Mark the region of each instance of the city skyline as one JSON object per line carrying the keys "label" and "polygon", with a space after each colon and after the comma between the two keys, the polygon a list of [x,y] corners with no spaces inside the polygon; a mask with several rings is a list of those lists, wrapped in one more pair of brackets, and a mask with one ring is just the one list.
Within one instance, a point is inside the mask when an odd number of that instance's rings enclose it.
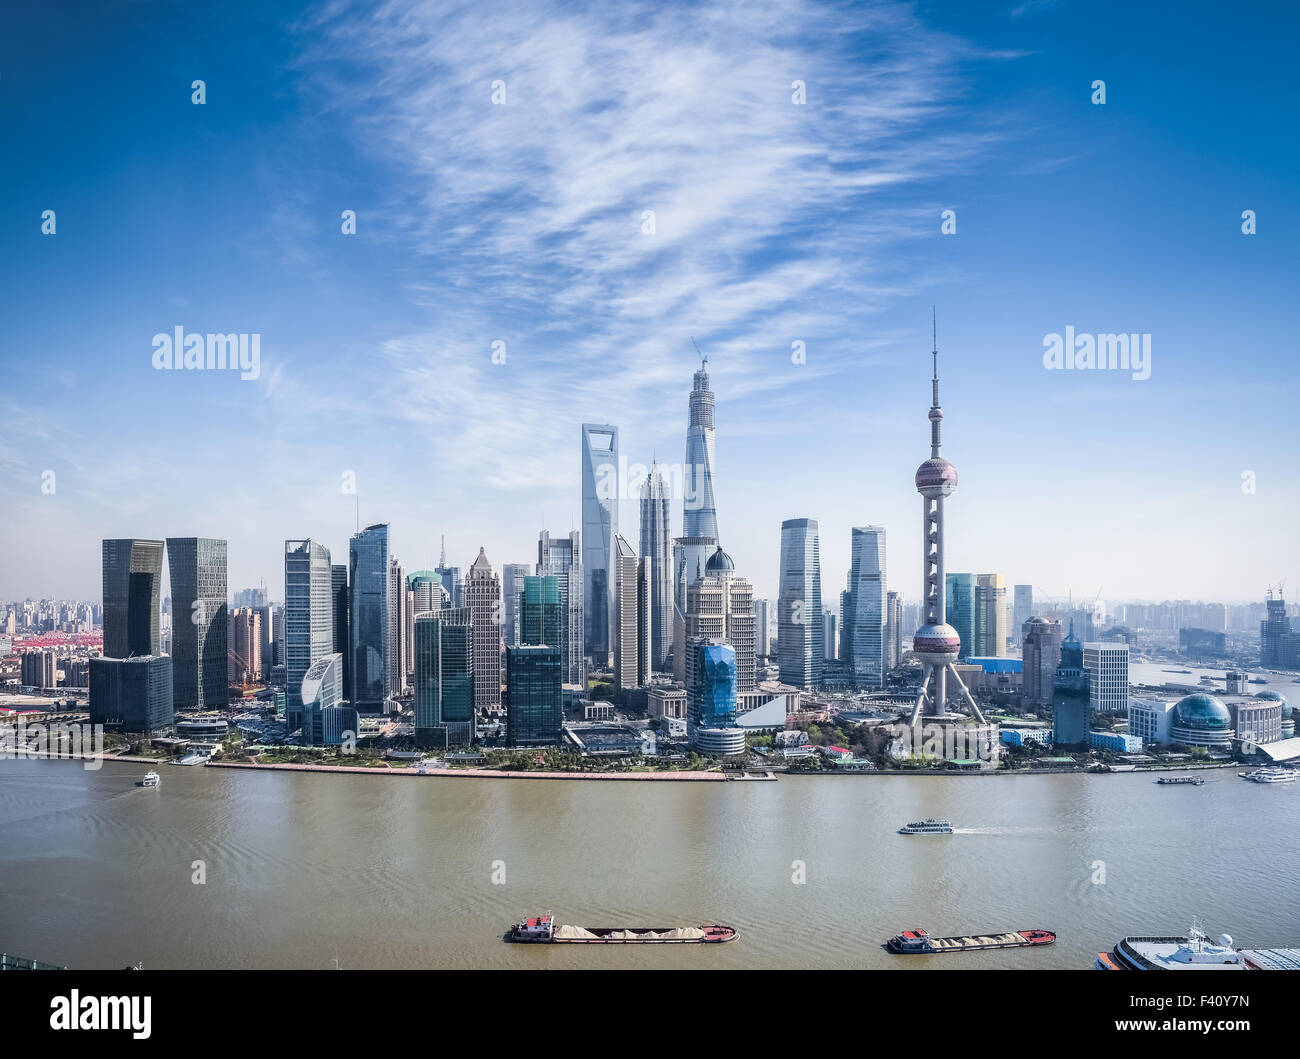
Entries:
{"label": "city skyline", "polygon": [[[167,58],[101,14],[60,36],[68,63],[112,45],[135,77],[102,82],[14,56],[0,128],[19,149],[6,181],[0,251],[19,264],[5,288],[7,393],[0,401],[0,497],[9,516],[0,580],[8,596],[93,596],[101,538],[198,533],[229,540],[231,585],[276,584],[281,542],[311,536],[340,554],[359,523],[390,522],[393,553],[427,568],[445,532],[462,567],[483,547],[503,562],[528,561],[537,531],[581,529],[580,481],[571,443],[581,422],[616,420],[628,464],[681,459],[684,381],[705,351],[715,394],[721,541],[763,598],[775,598],[781,520],[817,518],[828,576],[847,572],[850,527],[877,523],[898,537],[915,521],[907,489],[930,304],[939,305],[952,410],[965,426],[954,455],[970,487],[949,511],[954,570],[994,570],[1053,595],[1250,600],[1283,580],[1300,592],[1300,573],[1286,530],[1300,514],[1295,465],[1268,434],[1229,425],[1295,399],[1285,292],[1295,286],[1287,192],[1295,148],[1270,136],[1293,106],[1294,85],[1254,92],[1260,69],[1283,69],[1280,39],[1260,39],[1249,56],[1223,50],[1214,18],[1182,21],[1172,50],[1163,20],[1134,13],[1118,37],[1063,4],[948,14],[942,31],[909,7],[769,4],[752,23],[723,8],[641,10],[639,19],[545,4],[490,32],[455,12],[366,21],[353,10],[263,22],[239,11],[160,13],[166,29],[204,42]],[[153,370],[151,337],[176,328],[261,334],[260,377]],[[1044,370],[1044,337],[1069,330],[1152,334],[1152,375]],[[184,181],[155,194],[157,128],[186,161]],[[1006,497],[1030,482],[1034,523],[1006,525]],[[910,600],[921,590],[911,565],[893,551],[886,578]],[[78,172],[79,150],[101,162],[95,181],[48,174]],[[1212,94],[1191,71],[1198,61],[1222,73]],[[123,277],[112,296],[93,293],[105,267]],[[1043,47],[1054,36],[1078,43],[1065,60]],[[636,495],[620,503],[620,527],[636,526]],[[18,27],[45,34],[39,13],[21,12]],[[142,231],[157,239],[159,254],[135,254]],[[1094,79],[1109,79],[1105,105],[1090,102]],[[420,59],[435,41],[446,59],[434,69]],[[1243,209],[1258,214],[1258,235],[1241,233]],[[45,208],[57,212],[57,234],[40,234]],[[191,103],[192,79],[205,78],[207,102]],[[341,234],[343,210],[356,212],[356,236]],[[37,111],[60,140],[25,125]]]}

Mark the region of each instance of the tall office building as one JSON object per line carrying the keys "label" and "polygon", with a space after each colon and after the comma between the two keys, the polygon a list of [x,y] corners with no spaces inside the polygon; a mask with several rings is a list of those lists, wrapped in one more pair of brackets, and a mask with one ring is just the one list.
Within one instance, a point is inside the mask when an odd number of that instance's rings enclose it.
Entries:
{"label": "tall office building", "polygon": [[340,676],[342,683],[342,699],[347,700],[350,694],[351,654],[349,648],[349,609],[348,568],[347,564],[331,564],[331,588],[333,604],[333,629],[332,652],[341,655]]}
{"label": "tall office building", "polygon": [[1032,617],[1022,625],[1024,637],[1022,651],[1023,694],[1026,705],[1037,706],[1049,705],[1053,702],[1056,671],[1061,664],[1063,635],[1061,626],[1058,620]]}
{"label": "tall office building", "polygon": [[[719,545],[714,487],[715,459],[714,395],[709,386],[706,358],[702,358],[700,369],[695,373],[688,405],[688,424],[685,464],[683,470],[683,535],[673,542],[673,581],[674,603],[679,611],[684,611],[687,588],[704,575],[705,566]],[[681,663],[674,663],[675,671],[682,668]]]}
{"label": "tall office building", "polygon": [[562,683],[576,686],[585,686],[584,635],[584,584],[582,564],[581,535],[579,531],[572,531],[564,538],[552,538],[549,531],[544,530],[539,533],[537,576],[556,576],[564,615],[561,649]]}
{"label": "tall office building", "polygon": [[722,641],[693,637],[687,644],[691,657],[688,667],[690,677],[687,683],[687,729],[688,739],[693,748],[702,753],[716,755],[732,755],[742,753],[745,748],[745,731],[736,724],[737,714],[736,659],[732,646]]}
{"label": "tall office building", "polygon": [[387,681],[390,695],[394,698],[405,696],[407,689],[407,623],[406,619],[407,599],[407,585],[405,571],[399,559],[390,555],[388,572],[387,599],[388,631],[387,644]]}
{"label": "tall office building", "polygon": [[557,647],[546,645],[522,645],[506,650],[507,717],[507,743],[512,746],[557,745],[560,741],[563,719],[560,651]]}
{"label": "tall office building", "polygon": [[560,647],[563,638],[565,617],[561,599],[559,578],[553,575],[541,577],[530,575],[522,578],[519,584],[519,634],[515,646],[522,644]]}
{"label": "tall office building", "polygon": [[452,606],[450,597],[445,588],[440,576],[433,570],[418,570],[408,575],[407,582],[408,590],[411,594],[413,614],[417,616],[421,614],[440,610]]}
{"label": "tall office building", "polygon": [[616,616],[614,672],[614,687],[621,690],[643,686],[649,682],[650,660],[650,630],[651,564],[636,555],[622,535],[616,535],[615,542]]}
{"label": "tall office building", "polygon": [[499,711],[501,706],[501,649],[500,645],[501,597],[500,581],[481,547],[479,555],[472,564],[465,579],[465,599],[470,612],[474,643],[474,695],[476,709]]}
{"label": "tall office building", "polygon": [[259,616],[261,641],[260,651],[261,665],[260,680],[265,681],[269,680],[270,670],[274,663],[275,643],[275,625],[278,621],[282,622],[282,618],[278,619],[274,615],[281,613],[282,609],[268,604],[259,608],[257,612]]}
{"label": "tall office building", "polygon": [[975,633],[975,651],[971,652],[977,657],[1004,657],[1007,653],[1008,630],[1007,624],[1006,589],[1005,577],[1000,574],[982,574],[977,576],[975,595],[976,628]]}
{"label": "tall office building", "polygon": [[977,608],[976,593],[978,576],[970,573],[946,573],[945,580],[946,617],[948,623],[957,633],[961,641],[959,660],[971,655],[979,657],[977,630]]}
{"label": "tall office building", "polygon": [[870,525],[851,529],[851,562],[840,637],[845,646],[843,656],[852,666],[855,679],[860,686],[874,689],[883,687],[886,668],[886,618],[885,530],[883,526]]}
{"label": "tall office building", "polygon": [[446,559],[445,536],[441,537],[441,549],[439,565],[433,571],[441,578],[443,587],[446,592],[447,605],[454,607],[460,607],[465,605],[463,590],[462,568],[449,566]]}
{"label": "tall office building", "polygon": [[652,465],[640,493],[640,554],[650,565],[650,641],[651,667],[658,671],[665,669],[672,644],[673,577],[669,490],[656,463]]}
{"label": "tall office building", "polygon": [[755,651],[756,657],[765,659],[771,655],[770,640],[770,605],[767,599],[755,599],[753,604],[755,619]]}
{"label": "tall office building", "polygon": [[233,686],[246,687],[260,680],[262,669],[261,646],[262,637],[260,611],[250,608],[237,608],[231,612],[229,620],[228,642],[229,646],[228,683]]}
{"label": "tall office building", "polygon": [[903,607],[899,592],[889,591],[886,598],[885,661],[887,671],[898,667],[901,663],[903,651],[902,647]]}
{"label": "tall office building", "polygon": [[1034,616],[1033,601],[1033,590],[1032,585],[1015,585],[1013,589],[1012,617],[1009,633],[1012,637],[1021,638],[1024,634],[1024,624]]}
{"label": "tall office building", "polygon": [[584,578],[584,650],[598,668],[608,665],[615,638],[615,549],[614,540],[618,533],[619,476],[618,429],[613,425],[582,424],[582,563]]}
{"label": "tall office building", "polygon": [[1129,673],[1129,649],[1127,644],[1095,642],[1083,644],[1083,667],[1088,676],[1089,704],[1092,711],[1111,714],[1126,714],[1128,706]]}
{"label": "tall office building", "polygon": [[333,607],[333,582],[329,550],[311,539],[285,541],[285,605],[284,609],[286,722],[289,733],[297,729],[303,724],[301,692],[302,681],[314,662],[332,652],[334,638]]}
{"label": "tall office building", "polygon": [[786,519],[782,524],[778,609],[778,657],[781,682],[804,689],[814,688],[821,683],[825,637],[822,606],[818,522],[812,518]]}
{"label": "tall office building", "polygon": [[532,575],[532,568],[527,564],[504,564],[502,570],[502,584],[504,608],[503,623],[503,636],[506,647],[519,645],[520,625],[519,607],[524,578]]}
{"label": "tall office building", "polygon": [[421,612],[415,620],[415,679],[414,722],[416,743],[422,747],[470,746],[475,733],[473,632],[469,607],[449,608]]}
{"label": "tall office building", "polygon": [[691,667],[697,659],[688,646],[692,640],[714,640],[729,644],[734,651],[736,691],[742,693],[753,691],[757,684],[756,667],[757,623],[751,582],[736,573],[733,559],[719,546],[706,564],[705,575],[689,587],[682,629],[683,682],[688,684],[696,678]]}
{"label": "tall office building", "polygon": [[173,723],[171,658],[167,656],[137,654],[124,658],[92,657],[89,661],[89,723],[116,726],[127,732],[151,735],[161,732]]}
{"label": "tall office building", "polygon": [[387,524],[374,524],[350,537],[349,557],[350,630],[352,663],[351,670],[353,684],[350,697],[353,706],[361,713],[382,713],[391,692],[389,677],[389,540]]}
{"label": "tall office building", "polygon": [[823,654],[824,661],[835,661],[839,654],[838,617],[835,611],[830,608],[823,608],[823,628],[825,636]]}
{"label": "tall office building", "polygon": [[196,538],[166,538],[173,617],[171,649],[174,709],[224,709],[227,704],[228,653],[227,578],[227,543],[224,539]]}
{"label": "tall office building", "polygon": [[1280,587],[1274,597],[1274,590],[1270,588],[1266,600],[1266,616],[1260,623],[1260,666],[1272,668],[1300,668],[1300,635],[1293,632],[1290,619],[1287,615],[1285,602]]}
{"label": "tall office building", "polygon": [[109,658],[123,658],[140,655],[159,655],[161,648],[160,625],[160,597],[164,542],[160,540],[126,539],[106,539],[102,541],[103,623],[103,655]]}

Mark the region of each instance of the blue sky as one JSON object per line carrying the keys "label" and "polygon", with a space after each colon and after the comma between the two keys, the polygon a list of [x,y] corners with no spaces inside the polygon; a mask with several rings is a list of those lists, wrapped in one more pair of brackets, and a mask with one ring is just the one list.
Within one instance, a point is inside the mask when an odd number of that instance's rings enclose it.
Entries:
{"label": "blue sky", "polygon": [[[482,544],[493,564],[533,561],[539,528],[562,532],[580,525],[580,422],[617,422],[628,462],[682,461],[694,336],[707,353],[718,402],[718,506],[722,541],[761,595],[775,595],[781,519],[819,518],[826,598],[843,586],[852,525],[887,526],[890,588],[919,595],[919,503],[910,476],[928,452],[929,307],[938,305],[946,449],[962,478],[948,513],[948,569],[1000,572],[1059,596],[1256,599],[1283,577],[1298,593],[1296,444],[1297,97],[1291,52],[1298,18],[1274,5],[1148,5],[1013,1],[1003,4],[748,4],[106,5],[70,14],[36,2],[8,5],[0,38],[0,311],[0,597],[98,594],[100,538],[204,534],[229,538],[231,589],[265,580],[282,596],[282,540],[312,535],[343,556],[358,504],[340,485],[354,472],[362,522],[386,521],[408,570],[433,564],[444,532],[450,561],[467,567]],[[261,377],[152,369],[152,335],[186,330],[261,333]],[[1152,334],[1152,376],[1043,369],[1043,337],[1074,329]],[[636,505],[626,504],[620,529],[636,543]],[[940,234],[941,211],[956,210],[956,235]],[[1244,209],[1257,212],[1258,235],[1241,234]],[[1094,79],[1106,80],[1106,105],[1090,103]],[[191,104],[192,80],[206,81],[206,104]],[[339,231],[346,209],[357,211],[357,234]],[[56,211],[57,234],[40,232],[45,209]]]}

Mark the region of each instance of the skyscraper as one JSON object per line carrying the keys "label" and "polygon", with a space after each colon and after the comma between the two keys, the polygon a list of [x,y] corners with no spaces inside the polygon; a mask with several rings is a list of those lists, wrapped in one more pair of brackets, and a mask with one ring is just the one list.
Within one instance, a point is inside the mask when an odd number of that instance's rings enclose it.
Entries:
{"label": "skyscraper", "polygon": [[672,642],[673,574],[670,531],[669,492],[657,464],[653,464],[641,488],[640,503],[640,554],[650,565],[650,660],[653,670],[665,669]]}
{"label": "skyscraper", "polygon": [[755,599],[753,604],[755,619],[755,657],[766,658],[770,655],[770,605],[767,599]]}
{"label": "skyscraper", "polygon": [[732,558],[719,546],[706,564],[704,576],[689,586],[683,625],[684,682],[689,684],[694,678],[691,668],[695,657],[686,645],[692,640],[714,640],[731,645],[735,656],[735,680],[737,694],[752,691],[756,685],[756,645],[757,637],[752,586],[748,579],[737,575]]}
{"label": "skyscraper", "polygon": [[1049,705],[1053,702],[1056,670],[1061,665],[1063,634],[1059,620],[1032,617],[1025,622],[1022,652],[1023,694],[1026,705],[1038,706]]}
{"label": "skyscraper", "polygon": [[957,484],[956,468],[941,456],[941,426],[943,414],[939,404],[939,386],[937,372],[937,330],[933,350],[932,404],[928,416],[931,426],[931,457],[922,463],[915,474],[915,485],[923,500],[923,602],[925,623],[913,637],[913,651],[923,664],[922,680],[911,718],[911,726],[915,727],[928,700],[928,713],[938,716],[946,713],[948,676],[952,677],[982,727],[985,723],[985,718],[953,666],[961,652],[962,642],[958,632],[947,622],[944,559],[944,499],[955,491]]}
{"label": "skyscraper", "polygon": [[564,617],[561,647],[562,683],[580,686],[585,686],[584,635],[584,583],[582,563],[581,536],[580,531],[572,531],[564,538],[552,538],[548,531],[544,530],[539,533],[537,572],[538,576],[555,576],[557,580]]}
{"label": "skyscraper", "polygon": [[543,645],[521,645],[507,650],[506,678],[507,684],[507,740],[510,746],[554,745],[559,743],[563,718],[560,654],[558,647]]}
{"label": "skyscraper", "polygon": [[1005,577],[1000,574],[982,574],[977,576],[975,594],[975,650],[967,653],[980,657],[1002,657],[1006,655],[1008,638]]}
{"label": "skyscraper", "polygon": [[1013,594],[1012,623],[1009,632],[1012,637],[1019,638],[1024,635],[1024,623],[1034,617],[1032,585],[1022,585],[1014,585]]}
{"label": "skyscraper", "polygon": [[390,695],[395,698],[403,696],[407,689],[407,625],[406,618],[407,588],[405,572],[400,560],[390,555],[388,573],[387,597],[388,632],[387,641],[387,681]]}
{"label": "skyscraper", "polygon": [[825,637],[821,585],[818,522],[811,518],[786,519],[782,524],[778,609],[778,656],[780,681],[804,689],[814,688],[821,683]]}
{"label": "skyscraper", "polygon": [[607,666],[614,642],[615,605],[614,540],[618,532],[619,475],[618,427],[610,425],[582,424],[582,563],[584,578],[584,650],[596,666]]}
{"label": "skyscraper", "polygon": [[350,626],[353,687],[350,694],[353,706],[362,713],[381,713],[391,693],[389,679],[389,541],[387,524],[374,524],[350,537],[349,558]]}
{"label": "skyscraper", "polygon": [[449,566],[446,559],[445,535],[441,539],[441,549],[439,565],[433,570],[441,579],[446,593],[447,605],[454,607],[460,607],[465,605],[463,591],[462,568]]}
{"label": "skyscraper", "polygon": [[643,686],[649,682],[650,656],[650,636],[649,621],[651,589],[649,564],[643,558],[639,558],[622,536],[615,537],[616,619],[614,668],[615,672],[614,687],[621,690]]}
{"label": "skyscraper", "polygon": [[705,754],[730,755],[742,753],[745,747],[745,732],[736,724],[737,712],[736,662],[732,645],[716,640],[692,637],[686,644],[691,656],[687,686],[687,734],[692,747]]}
{"label": "skyscraper", "polygon": [[500,581],[481,547],[479,555],[472,564],[465,579],[465,599],[470,613],[473,632],[474,664],[474,700],[476,709],[499,711],[501,706],[501,645],[500,625],[502,613]]}
{"label": "skyscraper", "polygon": [[886,669],[891,670],[899,666],[902,658],[903,605],[899,593],[890,590],[887,594],[886,609]]}
{"label": "skyscraper", "polygon": [[719,544],[714,487],[715,453],[714,395],[709,386],[706,358],[702,358],[700,369],[695,373],[688,405],[688,425],[685,464],[683,470],[683,535],[673,543],[673,587],[675,604],[679,610],[684,610],[687,587],[703,576],[705,566]]}
{"label": "skyscraper", "polygon": [[166,545],[169,567],[173,620],[171,648],[174,709],[225,709],[228,699],[227,543],[224,539],[195,538],[167,538]]}
{"label": "skyscraper", "polygon": [[102,543],[103,623],[103,653],[106,658],[118,658],[159,654],[161,649],[160,626],[161,579],[164,544],[163,540],[121,539],[104,539]]}
{"label": "skyscraper", "polygon": [[520,621],[519,608],[524,579],[532,574],[532,568],[527,564],[504,564],[502,570],[502,583],[504,610],[503,636],[506,647],[519,645]]}
{"label": "skyscraper", "polygon": [[118,726],[125,732],[154,734],[173,724],[171,657],[135,654],[125,658],[93,657],[89,660],[89,718],[91,723]]}
{"label": "skyscraper", "polygon": [[1083,644],[1083,667],[1088,675],[1090,709],[1095,713],[1127,714],[1129,682],[1129,648],[1127,644],[1099,642]]}
{"label": "skyscraper", "polygon": [[843,657],[852,665],[856,683],[865,688],[883,688],[886,669],[885,644],[886,606],[885,531],[883,526],[870,525],[852,528],[849,584],[840,637],[847,644]]}
{"label": "skyscraper", "polygon": [[979,577],[972,573],[947,573],[944,580],[947,622],[957,633],[961,641],[959,659],[965,659],[968,655],[979,656],[977,629],[977,609],[976,592]]}
{"label": "skyscraper", "polygon": [[469,746],[474,739],[473,636],[469,607],[432,610],[420,613],[415,620],[415,680],[414,723],[417,746],[428,747]]}
{"label": "skyscraper", "polygon": [[553,575],[543,577],[526,575],[519,583],[519,636],[516,644],[560,646],[564,631],[564,614],[560,593],[559,578]]}
{"label": "skyscraper", "polygon": [[238,608],[231,612],[228,623],[229,631],[228,637],[229,653],[228,684],[245,687],[260,680],[262,667],[261,648],[261,622],[260,611],[250,608]]}
{"label": "skyscraper", "polygon": [[286,724],[291,733],[303,725],[301,687],[305,674],[317,660],[332,653],[334,633],[332,573],[328,548],[310,539],[285,541],[285,605],[284,610]]}
{"label": "skyscraper", "polygon": [[333,633],[332,652],[341,655],[340,676],[342,683],[341,697],[346,700],[351,695],[351,653],[349,649],[349,607],[348,568],[347,564],[331,564],[331,587],[333,603]]}
{"label": "skyscraper", "polygon": [[315,660],[303,678],[301,685],[302,721],[302,739],[305,744],[315,746],[341,745],[347,737],[348,731],[355,740],[358,726],[355,709],[343,706],[342,654],[330,653]]}

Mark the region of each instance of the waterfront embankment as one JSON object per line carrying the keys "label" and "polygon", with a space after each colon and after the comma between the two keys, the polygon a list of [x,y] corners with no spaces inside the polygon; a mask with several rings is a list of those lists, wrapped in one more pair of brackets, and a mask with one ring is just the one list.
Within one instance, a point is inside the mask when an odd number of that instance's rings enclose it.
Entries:
{"label": "waterfront embankment", "polygon": [[725,781],[727,777],[722,772],[702,771],[617,772],[593,773],[540,771],[512,771],[487,769],[405,768],[295,764],[288,763],[268,764],[237,762],[227,762],[211,760],[204,767],[217,768],[382,775],[387,776],[452,776],[456,777],[573,780],[662,781],[711,782]]}

